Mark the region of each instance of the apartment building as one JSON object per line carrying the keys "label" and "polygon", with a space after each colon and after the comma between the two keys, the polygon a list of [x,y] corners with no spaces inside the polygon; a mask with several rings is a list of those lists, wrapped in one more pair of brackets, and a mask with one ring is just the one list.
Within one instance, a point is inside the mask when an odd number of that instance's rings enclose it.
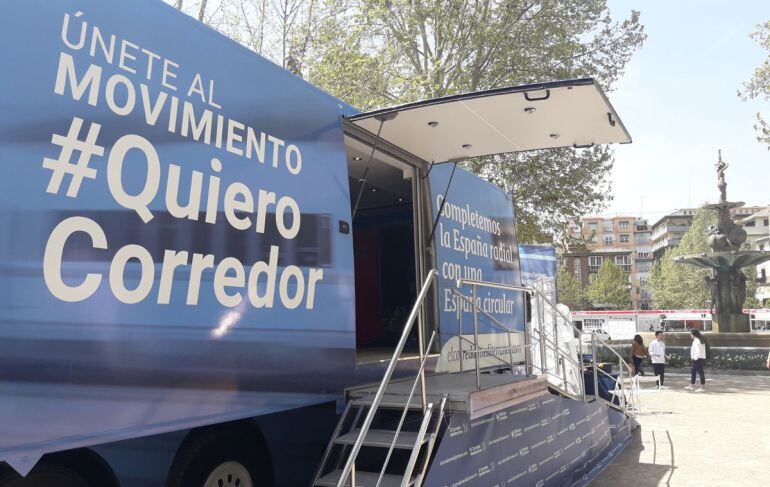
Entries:
{"label": "apartment building", "polygon": [[[666,250],[679,246],[682,238],[692,225],[692,220],[698,208],[685,208],[664,216],[651,226],[652,236],[651,249],[655,260],[660,259]],[[731,209],[731,215],[736,222],[742,225],[749,235],[749,242],[753,241],[753,235],[762,235],[762,224],[769,215],[762,212],[768,209],[763,206],[744,206]],[[763,218],[758,216],[755,222],[754,215],[764,214]],[[766,226],[763,234],[768,234]]]}
{"label": "apartment building", "polygon": [[649,309],[652,303],[649,285],[649,276],[652,265],[651,230],[646,220],[630,215],[620,215],[616,216],[586,216],[568,226],[567,233],[573,243],[563,255],[567,268],[581,283],[585,288],[590,282],[591,276],[597,272],[606,259],[610,259],[619,267],[629,273],[629,291],[634,309]]}
{"label": "apartment building", "polygon": [[687,208],[678,210],[670,214],[664,216],[654,223],[651,228],[651,251],[655,260],[661,259],[666,250],[671,248],[678,247],[684,234],[689,230],[692,225],[692,220],[698,208]]}

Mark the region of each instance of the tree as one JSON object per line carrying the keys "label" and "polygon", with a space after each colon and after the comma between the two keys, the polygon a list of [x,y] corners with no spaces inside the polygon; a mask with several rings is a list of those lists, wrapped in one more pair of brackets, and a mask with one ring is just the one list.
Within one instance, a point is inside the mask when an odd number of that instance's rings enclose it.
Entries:
{"label": "tree", "polygon": [[[770,20],[756,26],[756,30],[749,36],[756,41],[768,52],[768,56],[759,67],[757,67],[751,79],[744,84],[743,91],[739,90],[738,95],[744,100],[760,98],[766,100],[770,99]],[[756,114],[757,121],[754,127],[758,133],[757,140],[768,145],[768,150],[770,150],[770,124],[761,116],[761,112]]]}
{"label": "tree", "polygon": [[593,305],[618,309],[629,309],[631,306],[629,275],[609,259],[605,259],[594,279],[589,285],[586,294],[587,298]]}
{"label": "tree", "polygon": [[652,289],[654,306],[660,309],[678,309],[687,308],[700,309],[709,307],[710,293],[704,277],[711,276],[711,271],[690,265],[674,262],[673,257],[709,252],[707,227],[717,224],[716,212],[701,207],[694,215],[690,229],[685,233],[678,247],[666,251],[662,258],[655,264],[651,273],[650,284]]}
{"label": "tree", "polygon": [[[308,77],[315,84],[363,109],[458,93],[534,82],[590,76],[596,78],[608,90],[618,78],[631,56],[646,38],[636,10],[624,21],[614,23],[605,0],[508,1],[486,0],[452,0],[421,2],[406,0],[360,0],[354,14],[328,20],[321,34],[314,39],[322,43],[317,56],[310,56]],[[466,167],[513,193],[521,241],[542,241],[548,233],[558,233],[568,221],[582,214],[600,211],[612,197],[607,179],[613,165],[613,152],[604,146],[587,150],[558,149],[483,158],[467,162]]]}
{"label": "tree", "polygon": [[[408,0],[224,0],[203,21],[298,74],[342,100],[364,110],[423,99],[520,84],[591,76],[610,91],[634,52],[640,48],[646,37],[637,10],[621,21],[612,19],[606,0],[433,0],[422,2]],[[557,149],[484,158],[467,162],[465,166],[512,193],[517,213],[520,241],[542,241],[547,234],[560,232],[569,219],[601,210],[611,199],[608,180],[615,154],[605,146],[588,149]]]}
{"label": "tree", "polygon": [[567,306],[572,310],[579,310],[584,308],[585,300],[584,291],[581,284],[565,266],[559,266],[557,272],[557,280],[558,302]]}

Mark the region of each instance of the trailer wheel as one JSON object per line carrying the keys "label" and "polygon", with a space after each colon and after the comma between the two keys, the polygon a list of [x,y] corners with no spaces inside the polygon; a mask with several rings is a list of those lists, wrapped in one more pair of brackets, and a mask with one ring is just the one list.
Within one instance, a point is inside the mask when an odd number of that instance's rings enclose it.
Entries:
{"label": "trailer wheel", "polygon": [[191,433],[180,448],[176,455],[168,476],[166,487],[259,487],[272,485],[272,471],[264,446],[260,439],[239,428],[229,428],[204,430]]}

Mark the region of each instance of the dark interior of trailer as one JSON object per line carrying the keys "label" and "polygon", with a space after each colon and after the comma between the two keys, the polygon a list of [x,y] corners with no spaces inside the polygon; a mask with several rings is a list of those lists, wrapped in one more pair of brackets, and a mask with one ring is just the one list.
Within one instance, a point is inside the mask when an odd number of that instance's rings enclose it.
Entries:
{"label": "dark interior of trailer", "polygon": [[[348,145],[348,162],[351,209],[355,211],[352,223],[355,265],[356,343],[358,362],[382,360],[391,356],[416,298],[415,237],[412,186],[412,169],[382,154],[371,156],[371,149],[361,144]],[[416,325],[405,350],[417,349]]]}

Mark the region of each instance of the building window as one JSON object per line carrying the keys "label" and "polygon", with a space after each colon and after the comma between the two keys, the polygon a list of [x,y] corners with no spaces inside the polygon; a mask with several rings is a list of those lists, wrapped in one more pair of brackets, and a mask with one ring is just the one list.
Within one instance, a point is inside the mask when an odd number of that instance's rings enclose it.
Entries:
{"label": "building window", "polygon": [[582,283],[582,266],[581,259],[577,258],[573,260],[574,271],[574,275],[577,280]]}
{"label": "building window", "polygon": [[769,218],[765,218],[763,221],[763,225],[765,226],[769,226],[770,224],[770,220]]}
{"label": "building window", "polygon": [[588,224],[588,229],[591,231],[597,231],[598,229],[598,224],[594,222]]}
{"label": "building window", "polygon": [[629,226],[629,222],[627,221],[621,221],[619,224],[619,228],[622,229],[627,229]]}
{"label": "building window", "polygon": [[627,234],[621,234],[619,238],[620,243],[629,243],[629,235]]}
{"label": "building window", "polygon": [[599,271],[603,262],[603,257],[599,256],[589,256],[588,261],[589,273],[595,273]]}
{"label": "building window", "polygon": [[632,262],[630,256],[624,255],[622,256],[615,256],[614,263],[624,271],[631,272]]}
{"label": "building window", "polygon": [[610,236],[604,236],[604,245],[607,246],[611,246],[613,243],[613,236],[609,235]]}
{"label": "building window", "polygon": [[648,279],[646,278],[639,278],[639,287],[647,287],[649,283]]}

